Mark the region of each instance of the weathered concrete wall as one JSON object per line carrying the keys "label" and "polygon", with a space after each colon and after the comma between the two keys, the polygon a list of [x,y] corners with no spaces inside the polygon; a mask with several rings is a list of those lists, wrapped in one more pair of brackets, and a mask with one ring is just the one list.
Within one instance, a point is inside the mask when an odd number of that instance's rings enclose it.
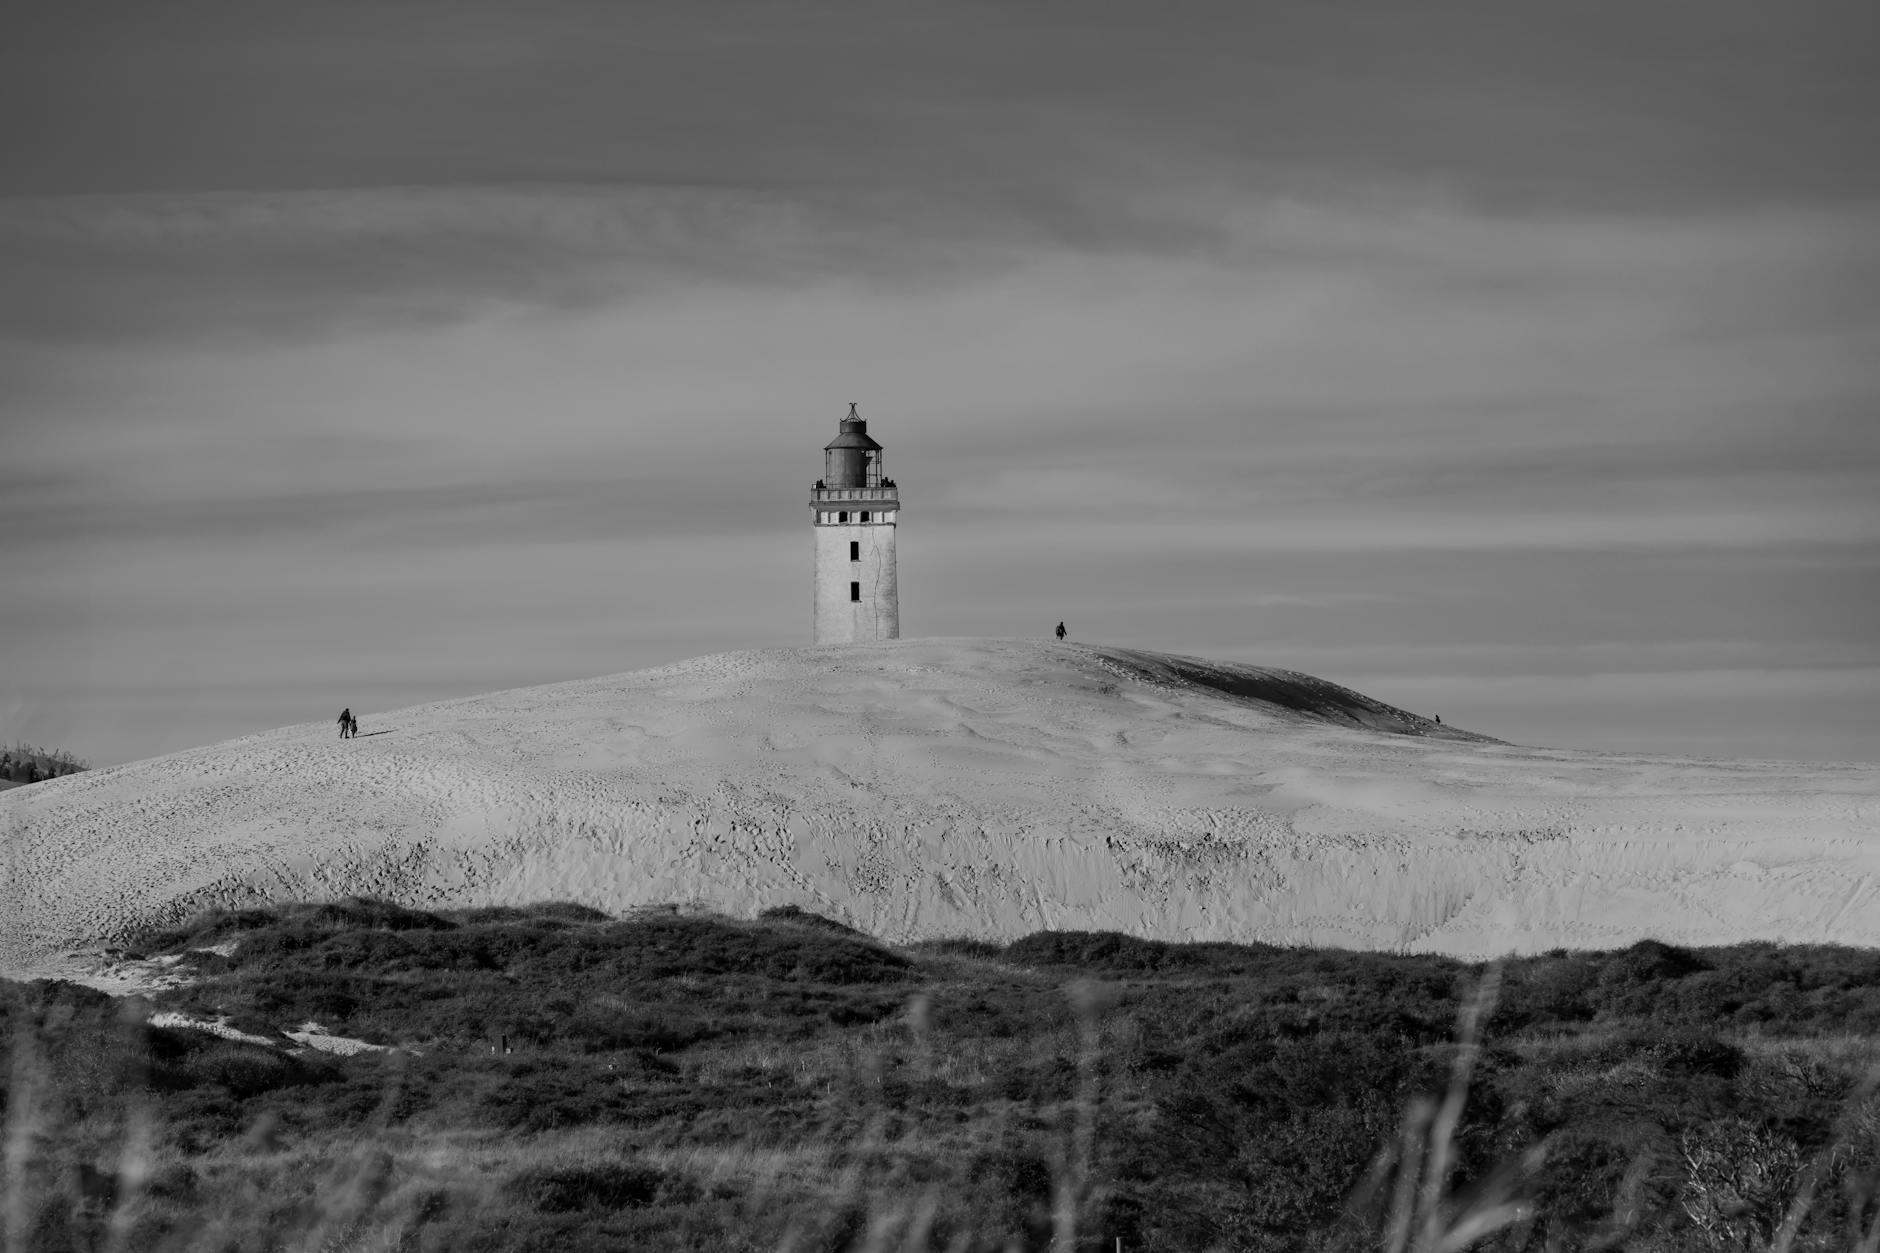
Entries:
{"label": "weathered concrete wall", "polygon": [[[815,556],[814,583],[814,640],[815,644],[867,642],[900,638],[896,549],[896,523],[872,522],[865,524],[813,525]],[[861,583],[861,601],[851,601],[851,582]],[[851,543],[859,543],[859,560],[850,560]]]}

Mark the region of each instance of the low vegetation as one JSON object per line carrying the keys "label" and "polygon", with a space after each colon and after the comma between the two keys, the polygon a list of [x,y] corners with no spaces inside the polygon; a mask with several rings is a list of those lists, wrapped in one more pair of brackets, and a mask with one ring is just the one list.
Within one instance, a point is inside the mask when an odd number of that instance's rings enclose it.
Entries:
{"label": "low vegetation", "polygon": [[24,785],[91,769],[89,763],[65,750],[52,750],[20,742],[6,748],[0,748],[0,787]]}
{"label": "low vegetation", "polygon": [[[0,1026],[14,1057],[0,1193],[8,1249],[808,1250],[1421,1249],[1833,1250],[1875,1246],[1880,1110],[1868,1077],[1880,1054],[1880,953],[1764,944],[1696,951],[1645,942],[1616,952],[1552,954],[1485,967],[1438,958],[1043,933],[1004,946],[960,940],[893,949],[827,919],[788,909],[745,922],[666,911],[616,920],[577,906],[429,913],[352,901],[211,915],[135,942],[143,956],[175,955],[196,981],[145,1000],[117,1001],[67,983],[0,984]],[[283,1031],[312,1031],[387,1048],[342,1056],[296,1046]],[[162,1011],[189,1015],[269,1044],[148,1023]]]}

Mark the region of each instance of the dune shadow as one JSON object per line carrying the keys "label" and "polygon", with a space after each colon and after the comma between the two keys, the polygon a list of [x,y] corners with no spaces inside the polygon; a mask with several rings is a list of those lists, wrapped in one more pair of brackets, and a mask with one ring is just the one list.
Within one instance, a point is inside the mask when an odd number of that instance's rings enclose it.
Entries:
{"label": "dune shadow", "polygon": [[1152,682],[1173,679],[1236,699],[1261,702],[1331,723],[1360,726],[1383,732],[1466,742],[1500,743],[1491,737],[1435,722],[1430,719],[1390,705],[1312,675],[1241,664],[1209,662],[1201,659],[1115,648],[1089,650],[1133,670],[1138,677]]}
{"label": "dune shadow", "polygon": [[368,738],[393,733],[389,730],[381,730],[367,733],[361,733],[349,738]]}

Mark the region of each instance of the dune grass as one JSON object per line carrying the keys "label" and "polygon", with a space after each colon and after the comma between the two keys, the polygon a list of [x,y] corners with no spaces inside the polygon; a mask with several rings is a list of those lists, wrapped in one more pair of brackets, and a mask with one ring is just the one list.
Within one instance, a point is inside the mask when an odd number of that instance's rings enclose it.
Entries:
{"label": "dune grass", "polygon": [[[136,939],[141,953],[184,953],[197,981],[149,998],[118,1001],[70,984],[0,984],[0,1020],[9,1052],[0,1215],[7,1250],[496,1249],[1160,1250],[1719,1249],[1806,1250],[1880,1247],[1880,1106],[1870,1082],[1880,1017],[1880,954],[1769,944],[1696,951],[1648,943],[1609,953],[1562,953],[1483,966],[1438,958],[1218,944],[1174,945],[1103,934],[1043,933],[1003,946],[965,940],[894,948],[799,910],[743,921],[666,912],[616,919],[573,906],[432,913],[352,901],[213,915]],[[308,1025],[388,1048],[344,1057],[298,1048],[281,1033]],[[267,1046],[147,1023],[161,1009],[280,1041]]]}

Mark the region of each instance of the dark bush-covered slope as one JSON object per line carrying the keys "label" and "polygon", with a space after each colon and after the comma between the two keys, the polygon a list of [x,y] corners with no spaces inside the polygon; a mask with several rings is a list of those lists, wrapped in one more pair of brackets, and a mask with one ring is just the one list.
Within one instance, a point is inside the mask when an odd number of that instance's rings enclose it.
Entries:
{"label": "dark bush-covered slope", "polygon": [[[1044,1248],[1071,1213],[1086,1248],[1377,1249],[1392,1199],[1365,1182],[1422,1097],[1444,1093],[1456,1072],[1458,1011],[1487,969],[1442,958],[1148,941],[1107,933],[1039,933],[1007,946],[939,942],[898,951],[802,910],[742,922],[663,911],[615,920],[566,905],[434,914],[353,900],[209,917],[145,939],[146,951],[184,953],[199,981],[142,1004],[59,984],[5,985],[0,1028],[36,1058],[9,1093],[45,1130],[23,1185],[37,1248],[101,1249],[121,1216],[142,1248],[188,1248],[206,1220],[224,1224],[231,1248],[275,1247],[340,1213],[419,1249],[852,1248],[887,1223],[905,1248]],[[1761,1249],[1802,1195],[1795,1249],[1843,1249],[1880,1204],[1880,1110],[1862,1085],[1880,1033],[1880,953],[1770,944],[1692,951],[1647,942],[1614,952],[1547,955],[1504,964],[1456,1135],[1455,1205],[1500,1176],[1533,1210],[1477,1248]],[[99,1198],[136,1126],[150,1126],[165,1164],[133,1202]],[[348,1058],[293,1049],[280,1032],[312,1019],[329,1033],[396,1047]],[[270,1047],[142,1024],[152,1008],[181,1011],[282,1041]]]}

